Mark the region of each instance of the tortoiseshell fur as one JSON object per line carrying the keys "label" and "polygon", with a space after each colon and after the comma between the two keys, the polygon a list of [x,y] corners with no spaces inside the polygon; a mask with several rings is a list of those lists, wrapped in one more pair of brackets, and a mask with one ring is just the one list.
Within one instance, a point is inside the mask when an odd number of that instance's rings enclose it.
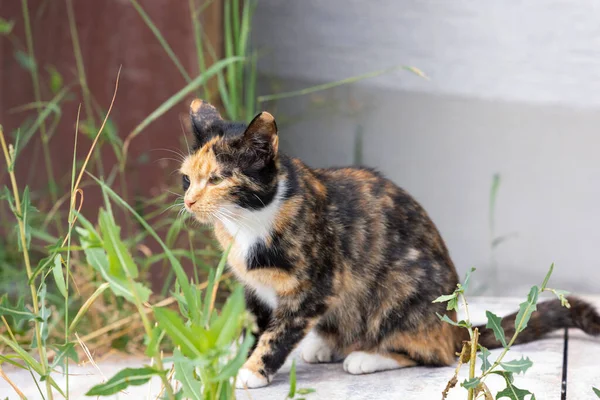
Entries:
{"label": "tortoiseshell fur", "polygon": [[[438,295],[452,293],[459,281],[455,268],[438,230],[422,207],[406,192],[374,170],[365,168],[311,169],[297,159],[288,157],[278,151],[277,127],[271,114],[261,113],[249,125],[224,122],[212,105],[195,100],[190,107],[196,142],[193,154],[184,161],[181,171],[184,176],[186,206],[200,221],[214,224],[215,235],[224,249],[232,245],[228,260],[229,267],[246,288],[247,307],[256,317],[259,329],[257,342],[243,369],[242,383],[254,387],[266,385],[298,343],[312,330],[320,342],[315,354],[306,356],[310,362],[335,361],[355,353],[364,358],[373,355],[383,367],[359,361],[344,366],[352,374],[416,365],[449,365],[455,361],[455,353],[466,338],[461,330],[440,321],[435,313],[446,314],[445,304],[431,303]],[[520,335],[521,342],[533,340],[556,328],[587,324],[589,333],[600,334],[600,319],[591,306],[572,298],[575,307],[570,312],[555,302],[541,304],[530,323],[533,328]],[[498,346],[491,332],[480,326],[482,344],[488,347]],[[549,325],[545,314],[556,323]]]}

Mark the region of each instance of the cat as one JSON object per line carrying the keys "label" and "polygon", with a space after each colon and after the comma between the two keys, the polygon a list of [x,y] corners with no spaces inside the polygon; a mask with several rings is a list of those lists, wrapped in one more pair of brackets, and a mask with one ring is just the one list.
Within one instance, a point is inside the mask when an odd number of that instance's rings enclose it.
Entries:
{"label": "cat", "polygon": [[[444,304],[431,302],[440,295],[454,292],[459,280],[447,248],[436,227],[422,207],[405,191],[373,169],[349,168],[312,169],[298,159],[286,156],[278,150],[278,130],[274,117],[267,112],[260,113],[248,124],[224,121],[214,106],[196,98],[190,105],[190,116],[196,142],[181,166],[185,208],[200,222],[213,225],[216,238],[224,250],[231,245],[227,266],[245,287],[247,308],[256,318],[257,340],[236,380],[237,387],[257,388],[268,385],[295,346],[311,331],[303,346],[302,357],[308,363],[343,361],[343,369],[350,374],[362,374],[417,365],[441,366],[453,364],[464,340],[469,340],[466,331],[442,322],[435,313],[456,318],[455,312],[446,312]],[[563,308],[558,300],[540,303],[526,330],[518,336],[517,343],[530,342],[558,328],[577,327],[592,335],[600,335],[600,317],[591,305],[570,297],[571,309]],[[480,325],[480,344],[489,348],[500,347],[492,331]],[[508,338],[514,333],[514,314],[502,320]]]}

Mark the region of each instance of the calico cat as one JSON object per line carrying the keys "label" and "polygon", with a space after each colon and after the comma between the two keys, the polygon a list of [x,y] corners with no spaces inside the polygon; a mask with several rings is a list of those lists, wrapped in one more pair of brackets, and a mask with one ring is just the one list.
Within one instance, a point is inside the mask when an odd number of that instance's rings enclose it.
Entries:
{"label": "calico cat", "polygon": [[[351,374],[362,374],[417,365],[449,365],[455,362],[456,353],[467,338],[465,331],[440,321],[435,312],[457,318],[453,312],[447,313],[445,305],[431,302],[440,295],[453,292],[459,280],[445,244],[436,227],[422,207],[406,192],[374,170],[365,168],[311,169],[299,160],[278,151],[278,131],[273,115],[261,112],[248,124],[223,121],[215,107],[197,99],[189,107],[196,143],[181,166],[185,207],[199,221],[213,225],[216,237],[223,248],[231,246],[227,265],[246,289],[247,308],[255,315],[258,328],[257,342],[237,378],[238,387],[256,388],[267,385],[297,344],[312,330],[303,347],[302,356],[307,363],[335,362],[344,359],[343,369]],[[600,317],[589,304],[570,297],[571,309],[562,308],[558,300],[539,304],[525,331],[518,336],[518,343],[532,341],[558,328],[577,327],[592,335],[600,335]],[[500,346],[491,331],[480,325],[481,345],[491,348]],[[503,319],[503,327],[509,338],[514,332],[514,315]]]}

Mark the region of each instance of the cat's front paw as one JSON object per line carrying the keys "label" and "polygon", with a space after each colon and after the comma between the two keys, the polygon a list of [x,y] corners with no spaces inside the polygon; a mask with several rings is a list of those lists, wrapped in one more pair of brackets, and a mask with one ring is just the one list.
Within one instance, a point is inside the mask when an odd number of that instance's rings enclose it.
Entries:
{"label": "cat's front paw", "polygon": [[396,369],[402,366],[394,359],[375,353],[369,353],[361,351],[356,351],[349,354],[344,361],[343,365],[343,369],[347,372],[354,375],[366,374],[386,370]]}
{"label": "cat's front paw", "polygon": [[306,338],[302,344],[302,349],[301,356],[304,361],[308,363],[326,363],[333,362],[337,358],[329,345],[319,336],[312,331]]}
{"label": "cat's front paw", "polygon": [[236,388],[240,389],[249,388],[249,389],[256,388],[265,387],[270,383],[270,379],[258,373],[256,373],[247,368],[243,368],[238,371],[236,382]]}

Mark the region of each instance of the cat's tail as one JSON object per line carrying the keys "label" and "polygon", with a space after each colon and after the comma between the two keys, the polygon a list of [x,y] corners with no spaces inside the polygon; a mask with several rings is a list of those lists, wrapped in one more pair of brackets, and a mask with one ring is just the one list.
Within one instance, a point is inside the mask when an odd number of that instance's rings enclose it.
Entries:
{"label": "cat's tail", "polygon": [[[563,307],[558,299],[550,301],[542,302],[537,305],[537,311],[533,312],[525,330],[519,333],[514,343],[517,344],[525,343],[537,340],[549,333],[558,329],[567,328],[578,328],[590,335],[596,336],[600,335],[600,316],[594,307],[590,304],[578,298],[572,297],[568,297],[570,308]],[[501,347],[501,343],[495,338],[493,331],[482,325],[477,327],[480,333],[479,344],[490,349]],[[503,318],[501,325],[503,328],[508,342],[515,332],[515,320],[517,313],[513,313]],[[464,340],[468,340],[468,331],[467,336]]]}

